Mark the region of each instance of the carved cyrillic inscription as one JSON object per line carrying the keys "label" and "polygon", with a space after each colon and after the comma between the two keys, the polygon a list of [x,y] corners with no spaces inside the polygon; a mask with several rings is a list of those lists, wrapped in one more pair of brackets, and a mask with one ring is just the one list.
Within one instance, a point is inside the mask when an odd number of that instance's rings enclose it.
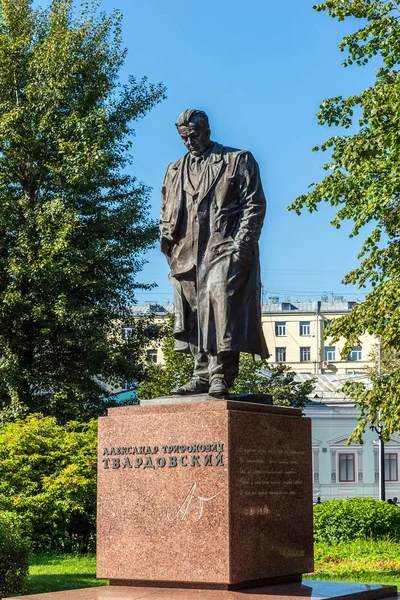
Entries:
{"label": "carved cyrillic inscription", "polygon": [[306,452],[287,449],[278,450],[274,449],[263,449],[242,447],[239,456],[239,481],[241,485],[240,495],[245,497],[262,498],[266,499],[273,497],[286,496],[297,497],[305,481],[297,475],[302,470],[298,468],[304,461]]}
{"label": "carved cyrillic inscription", "polygon": [[103,447],[103,454],[102,463],[104,469],[120,469],[124,470],[135,469],[191,468],[202,467],[224,467],[224,443],[214,443],[212,444],[191,444],[151,446],[131,446]]}

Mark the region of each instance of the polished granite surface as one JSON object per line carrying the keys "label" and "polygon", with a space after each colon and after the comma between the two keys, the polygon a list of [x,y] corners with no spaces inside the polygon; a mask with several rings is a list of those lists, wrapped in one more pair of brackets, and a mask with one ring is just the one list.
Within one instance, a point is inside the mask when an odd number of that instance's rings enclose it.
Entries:
{"label": "polished granite surface", "polygon": [[239,591],[197,590],[191,589],[122,587],[117,586],[101,587],[25,596],[18,596],[19,600],[143,600],[251,600],[270,600],[274,597],[278,600],[311,598],[317,600],[373,600],[381,598],[389,598],[393,600],[397,598],[396,587],[364,584],[303,580],[303,584],[287,584],[247,589]]}

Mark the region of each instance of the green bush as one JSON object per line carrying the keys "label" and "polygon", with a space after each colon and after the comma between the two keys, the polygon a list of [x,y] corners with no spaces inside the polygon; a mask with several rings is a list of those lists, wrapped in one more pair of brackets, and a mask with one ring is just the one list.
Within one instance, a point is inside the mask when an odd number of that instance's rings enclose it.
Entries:
{"label": "green bush", "polygon": [[331,500],[314,506],[314,538],[316,542],[334,543],[340,541],[346,541],[363,538],[378,539],[389,536],[400,541],[400,508],[372,498],[349,498],[341,500]]}
{"label": "green bush", "polygon": [[39,550],[51,548],[67,551],[87,551],[94,542],[96,493],[97,441],[97,421],[86,423],[70,422],[64,425],[59,425],[54,418],[34,414],[5,425],[0,431],[0,511],[9,511],[20,516],[25,535],[31,538],[34,550]]}
{"label": "green bush", "polygon": [[13,518],[5,513],[0,513],[0,596],[3,597],[23,593],[25,581],[28,571],[29,554],[30,550],[28,541],[22,536],[18,522],[18,517]]}

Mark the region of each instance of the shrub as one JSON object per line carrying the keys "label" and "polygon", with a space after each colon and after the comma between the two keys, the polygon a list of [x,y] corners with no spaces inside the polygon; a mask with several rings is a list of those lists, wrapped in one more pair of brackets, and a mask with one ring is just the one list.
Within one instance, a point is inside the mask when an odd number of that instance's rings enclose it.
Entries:
{"label": "shrub", "polygon": [[314,506],[314,540],[320,542],[333,543],[362,538],[378,539],[389,536],[400,540],[400,508],[372,498],[349,498],[341,500],[331,500]]}
{"label": "shrub", "polygon": [[22,537],[19,524],[18,523],[19,519],[10,517],[7,513],[0,513],[0,596],[3,597],[23,593],[25,581],[28,572],[29,552],[30,550],[28,541]]}
{"label": "shrub", "polygon": [[64,551],[79,550],[85,551],[94,538],[96,494],[96,470],[97,424],[94,420],[88,423],[70,422],[64,425],[59,425],[54,418],[33,414],[0,428],[0,510],[10,511],[20,517],[25,533],[31,537],[34,549],[56,548]]}

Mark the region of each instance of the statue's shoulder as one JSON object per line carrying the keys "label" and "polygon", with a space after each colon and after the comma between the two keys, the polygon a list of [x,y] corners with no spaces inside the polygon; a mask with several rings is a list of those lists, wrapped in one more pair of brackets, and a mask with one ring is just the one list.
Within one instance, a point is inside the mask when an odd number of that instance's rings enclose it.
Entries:
{"label": "statue's shoulder", "polygon": [[221,153],[227,163],[235,167],[239,164],[247,165],[251,165],[256,162],[251,152],[247,150],[239,149],[225,146],[221,146]]}
{"label": "statue's shoulder", "polygon": [[177,160],[169,164],[166,170],[166,174],[168,174],[170,172],[175,171],[180,168],[183,162],[186,155],[184,155],[184,156]]}
{"label": "statue's shoulder", "polygon": [[247,157],[254,160],[254,158],[251,152],[250,151],[226,146],[219,145],[220,147],[220,153],[228,160],[232,160],[236,161],[238,158]]}
{"label": "statue's shoulder", "polygon": [[225,146],[223,146],[223,154],[225,154],[227,156],[232,156],[234,157],[246,151],[239,149],[231,147]]}

